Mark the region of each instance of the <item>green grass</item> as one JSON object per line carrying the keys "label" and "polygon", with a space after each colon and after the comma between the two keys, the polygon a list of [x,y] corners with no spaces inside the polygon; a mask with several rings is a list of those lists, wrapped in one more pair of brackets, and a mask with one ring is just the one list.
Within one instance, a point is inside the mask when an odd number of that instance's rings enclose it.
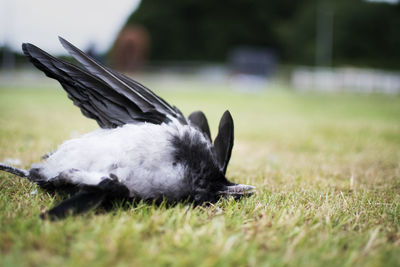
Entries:
{"label": "green grass", "polygon": [[[187,266],[400,266],[400,97],[373,95],[298,94],[282,90],[273,90],[257,94],[244,94],[213,86],[205,91],[183,91],[188,84],[179,84],[176,89],[172,84],[149,80],[148,85],[162,89],[158,92],[169,102],[181,108],[185,114],[198,109],[204,110],[208,117],[214,137],[220,116],[228,108],[235,119],[235,145],[227,175],[232,181],[256,185],[258,190],[257,194],[241,201],[223,200],[214,206],[192,208],[188,205],[179,205],[175,207],[157,206],[142,203],[137,206],[122,206],[118,202],[112,213],[101,210],[55,222],[40,220],[38,214],[61,201],[61,196],[52,197],[40,189],[36,195],[30,193],[38,187],[10,174],[0,173],[0,265],[9,266],[63,265],[68,266],[149,266],[162,265]],[[17,158],[22,160],[25,169],[72,134],[87,132],[97,127],[95,123],[83,117],[60,90],[32,88],[0,88],[0,162],[5,158]]]}

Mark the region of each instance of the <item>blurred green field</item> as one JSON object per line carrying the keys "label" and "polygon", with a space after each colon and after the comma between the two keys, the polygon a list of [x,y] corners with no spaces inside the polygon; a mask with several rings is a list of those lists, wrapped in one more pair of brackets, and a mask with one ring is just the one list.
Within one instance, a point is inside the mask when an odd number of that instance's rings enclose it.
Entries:
{"label": "blurred green field", "polygon": [[[281,89],[273,89],[259,93],[242,93],[230,90],[224,86],[209,86],[201,92],[201,84],[174,84],[150,79],[146,83],[170,103],[176,105],[187,115],[194,110],[202,110],[207,114],[214,137],[220,116],[227,109],[231,110],[235,123],[235,145],[227,176],[233,181],[258,186],[257,194],[241,201],[223,200],[214,206],[192,208],[186,204],[171,207],[143,204],[133,207],[118,205],[111,213],[99,209],[86,215],[72,217],[57,222],[41,221],[37,215],[60,201],[60,196],[53,197],[40,190],[35,194],[30,194],[38,187],[12,175],[0,173],[0,266],[41,265],[84,266],[155,266],[159,265],[188,266],[400,266],[400,96],[297,93]],[[0,162],[7,158],[20,159],[24,168],[40,160],[41,156],[72,136],[85,133],[97,127],[95,122],[85,118],[60,89],[20,88],[0,88]]]}

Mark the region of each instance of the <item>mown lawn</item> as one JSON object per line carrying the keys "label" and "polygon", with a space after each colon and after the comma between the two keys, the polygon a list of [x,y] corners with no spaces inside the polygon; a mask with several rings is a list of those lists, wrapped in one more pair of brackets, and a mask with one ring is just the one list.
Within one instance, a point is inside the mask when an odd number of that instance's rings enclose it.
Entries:
{"label": "mown lawn", "polygon": [[[155,266],[159,265],[186,266],[400,266],[400,97],[375,95],[301,94],[283,90],[272,90],[261,93],[238,93],[222,86],[207,86],[206,90],[200,92],[201,83],[194,84],[195,90],[185,91],[190,84],[150,80],[147,84],[158,91],[165,99],[181,108],[186,115],[197,108],[206,111],[214,137],[220,117],[225,109],[230,109],[235,121],[235,145],[227,176],[233,181],[255,185],[258,189],[257,194],[241,201],[223,200],[214,206],[193,208],[188,205],[180,205],[173,207],[151,205],[143,203],[133,206],[118,204],[110,213],[100,209],[85,215],[54,222],[40,220],[39,214],[60,201],[62,196],[54,197],[39,189],[35,195],[36,186],[20,178],[0,172],[0,266],[44,266]],[[61,89],[15,88],[0,89],[0,161],[10,158],[22,160],[22,167],[27,168],[64,140],[96,128],[96,124],[82,116]]]}

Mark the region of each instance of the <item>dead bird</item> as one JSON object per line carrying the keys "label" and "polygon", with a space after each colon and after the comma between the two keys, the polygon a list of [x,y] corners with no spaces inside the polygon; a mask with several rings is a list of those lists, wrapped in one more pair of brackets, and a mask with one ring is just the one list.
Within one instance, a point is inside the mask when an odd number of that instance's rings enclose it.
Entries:
{"label": "dead bird", "polygon": [[41,163],[33,164],[28,171],[0,163],[0,169],[28,179],[45,189],[55,191],[72,190],[73,196],[47,211],[46,216],[61,218],[70,213],[81,213],[97,206],[109,197],[155,200],[165,199],[170,202],[175,202],[188,200],[199,206],[206,202],[214,203],[222,197],[232,196],[236,198],[254,193],[254,186],[231,183],[225,176],[234,142],[234,129],[233,120],[229,111],[225,112],[220,120],[218,134],[213,143],[206,117],[202,111],[193,112],[187,119],[179,109],[169,104],[146,87],[122,74],[102,65],[64,39],[59,37],[61,44],[84,68],[75,65],[54,57],[32,44],[24,43],[22,47],[24,53],[34,65],[49,77],[58,80],[70,98],[85,116],[96,120],[101,128],[78,138],[71,139],[60,145],[56,151],[49,153]]}

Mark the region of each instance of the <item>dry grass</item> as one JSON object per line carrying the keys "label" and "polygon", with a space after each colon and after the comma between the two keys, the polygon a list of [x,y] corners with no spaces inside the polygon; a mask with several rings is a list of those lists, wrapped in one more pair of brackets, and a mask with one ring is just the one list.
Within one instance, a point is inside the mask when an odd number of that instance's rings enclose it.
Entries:
{"label": "dry grass", "polygon": [[[184,91],[185,84],[171,86],[158,80],[149,82],[150,87],[161,88],[160,92],[169,102],[178,105],[187,115],[191,110],[202,109],[207,113],[214,136],[218,121],[224,110],[229,108],[234,116],[236,131],[236,141],[228,175],[234,181],[256,185],[259,189],[255,196],[241,201],[223,200],[214,206],[193,208],[187,205],[179,205],[175,207],[155,206],[142,203],[135,207],[118,203],[111,213],[102,210],[56,222],[41,221],[37,214],[58,202],[61,196],[53,197],[41,190],[36,194],[30,194],[37,187],[15,176],[0,173],[0,264],[5,266],[28,265],[108,266],[116,264],[123,266],[183,265],[190,266],[292,266],[400,266],[400,98],[383,96],[298,94],[277,90],[256,94],[235,93],[224,88],[210,88],[206,91]],[[21,159],[25,168],[72,134],[87,132],[96,127],[94,123],[84,118],[60,90],[22,88],[14,89],[0,88],[0,161],[7,157]]]}

